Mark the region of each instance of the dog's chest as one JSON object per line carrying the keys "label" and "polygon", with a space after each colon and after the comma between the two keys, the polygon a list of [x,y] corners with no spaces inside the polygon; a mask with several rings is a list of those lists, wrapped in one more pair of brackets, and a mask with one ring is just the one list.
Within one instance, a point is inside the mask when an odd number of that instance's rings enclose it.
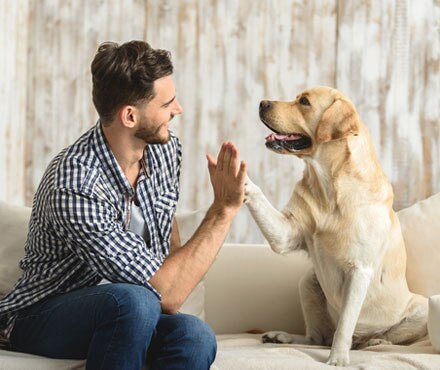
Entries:
{"label": "dog's chest", "polygon": [[340,306],[342,298],[344,279],[345,273],[352,267],[359,255],[356,245],[354,241],[356,233],[352,228],[356,228],[352,220],[343,220],[340,214],[336,215],[331,214],[316,220],[316,228],[306,239],[308,253],[313,263],[314,269],[321,286],[330,304],[336,308]]}
{"label": "dog's chest", "polygon": [[336,260],[333,255],[329,254],[317,245],[313,243],[308,244],[308,250],[309,256],[312,261],[315,273],[323,291],[329,303],[336,308],[340,306],[342,298],[344,279],[344,272],[343,265],[341,265],[341,261]]}

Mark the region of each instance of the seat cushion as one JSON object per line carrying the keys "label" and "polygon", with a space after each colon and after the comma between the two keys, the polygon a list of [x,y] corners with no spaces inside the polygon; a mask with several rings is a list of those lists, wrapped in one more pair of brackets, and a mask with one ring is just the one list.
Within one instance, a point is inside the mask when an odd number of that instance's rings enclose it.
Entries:
{"label": "seat cushion", "polygon": [[15,370],[22,370],[26,369],[39,370],[85,370],[85,360],[71,360],[51,359],[39,356],[16,352],[0,350],[0,369]]}
{"label": "seat cushion", "polygon": [[0,201],[0,285],[0,297],[6,295],[13,287],[17,280],[21,275],[21,271],[18,266],[19,262],[24,255],[24,247],[28,230],[28,223],[30,218],[31,208],[16,206]]}
{"label": "seat cushion", "polygon": [[[317,346],[261,343],[261,335],[247,334],[238,334],[234,335],[217,335],[218,351],[215,361],[210,370],[306,370],[335,369],[325,364],[330,352],[329,347]],[[407,346],[393,345],[381,345],[369,347],[362,350],[350,350],[350,365],[342,368],[348,370],[358,369],[367,370],[387,369],[410,370],[418,369],[433,370],[440,369],[440,357],[434,350],[428,340],[424,339],[412,345]]]}

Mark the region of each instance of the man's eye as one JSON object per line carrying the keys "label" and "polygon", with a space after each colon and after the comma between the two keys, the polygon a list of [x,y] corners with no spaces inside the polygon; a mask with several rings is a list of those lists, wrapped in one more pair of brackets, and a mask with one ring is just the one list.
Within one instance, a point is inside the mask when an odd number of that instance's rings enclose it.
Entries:
{"label": "man's eye", "polygon": [[300,104],[306,106],[310,106],[310,104],[309,100],[305,97],[301,97],[299,101]]}

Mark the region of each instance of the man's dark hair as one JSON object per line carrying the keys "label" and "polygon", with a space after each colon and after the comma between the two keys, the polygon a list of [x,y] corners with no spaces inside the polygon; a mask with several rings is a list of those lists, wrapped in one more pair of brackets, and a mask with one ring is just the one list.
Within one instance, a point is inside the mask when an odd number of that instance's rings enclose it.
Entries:
{"label": "man's dark hair", "polygon": [[100,45],[91,65],[91,69],[93,81],[93,88],[92,92],[94,105],[103,123],[109,123],[120,108],[125,105],[136,105],[144,101],[148,101],[154,98],[154,80],[173,74],[173,67],[170,52],[159,49],[154,49],[147,43],[143,41],[132,41],[119,45],[113,42],[106,42]]}

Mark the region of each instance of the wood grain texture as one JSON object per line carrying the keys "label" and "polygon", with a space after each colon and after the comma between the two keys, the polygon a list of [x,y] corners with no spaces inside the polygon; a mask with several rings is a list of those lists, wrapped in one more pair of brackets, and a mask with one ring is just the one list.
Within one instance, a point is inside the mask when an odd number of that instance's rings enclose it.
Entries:
{"label": "wood grain texture", "polygon": [[0,0],[0,192],[1,198],[17,204],[23,203],[25,198],[25,149],[26,117],[26,92],[27,70],[28,2],[24,0],[12,1]]}
{"label": "wood grain texture", "polygon": [[432,1],[415,1],[403,0],[378,2],[370,1],[340,1],[338,7],[338,30],[337,87],[348,95],[356,105],[361,118],[370,130],[382,165],[394,188],[396,209],[404,208],[432,194],[440,191],[440,52],[439,37],[440,3]]}
{"label": "wood grain texture", "polygon": [[[1,89],[0,110],[0,198],[30,205],[42,175],[49,162],[58,151],[71,143],[97,119],[91,100],[90,64],[99,44],[108,40],[123,42],[134,39],[144,39],[154,47],[172,51],[178,97],[185,113],[173,121],[172,128],[182,140],[184,151],[180,211],[207,207],[212,199],[205,153],[216,154],[222,142],[228,140],[236,143],[253,179],[277,208],[282,208],[290,196],[294,183],[302,177],[303,163],[296,158],[277,155],[265,149],[263,140],[268,131],[258,120],[258,106],[261,99],[290,100],[303,89],[315,85],[336,86],[353,100],[361,117],[370,130],[382,164],[394,187],[396,197],[395,208],[399,209],[440,190],[440,68],[439,64],[440,0],[388,0],[384,1],[350,0],[257,0],[162,0],[23,0],[15,1],[0,0],[0,64],[5,73],[0,74]],[[243,209],[233,224],[228,240],[238,242],[262,242],[263,238],[247,211]]]}

